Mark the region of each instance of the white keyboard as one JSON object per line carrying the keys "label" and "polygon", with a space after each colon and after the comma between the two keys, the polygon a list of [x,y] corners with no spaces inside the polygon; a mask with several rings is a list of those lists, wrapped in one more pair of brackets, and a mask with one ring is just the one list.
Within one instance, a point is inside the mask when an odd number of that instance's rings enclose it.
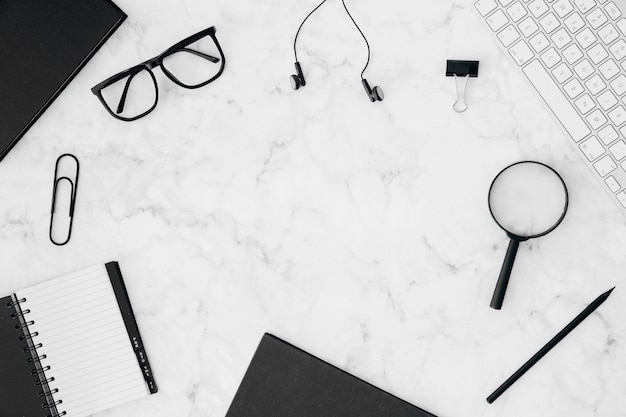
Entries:
{"label": "white keyboard", "polygon": [[485,24],[498,43],[530,82],[565,129],[582,157],[622,212],[626,216],[626,82],[626,0],[480,0],[475,2],[475,8]]}

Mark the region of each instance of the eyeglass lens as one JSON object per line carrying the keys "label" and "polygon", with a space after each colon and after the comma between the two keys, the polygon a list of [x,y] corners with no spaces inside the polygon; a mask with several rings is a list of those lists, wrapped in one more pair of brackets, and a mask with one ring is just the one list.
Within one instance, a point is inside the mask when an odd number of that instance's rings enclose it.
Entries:
{"label": "eyeglass lens", "polygon": [[196,87],[209,81],[215,77],[220,72],[221,65],[220,53],[214,39],[208,35],[199,40],[177,50],[176,52],[169,54],[163,58],[162,66],[167,75],[173,77],[183,84],[188,87]]}

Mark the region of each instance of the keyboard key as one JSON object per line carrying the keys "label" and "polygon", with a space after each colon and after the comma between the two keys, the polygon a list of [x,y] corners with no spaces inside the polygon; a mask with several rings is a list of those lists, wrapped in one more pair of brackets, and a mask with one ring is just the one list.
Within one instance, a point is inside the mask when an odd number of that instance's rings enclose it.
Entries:
{"label": "keyboard key", "polygon": [[500,4],[504,7],[505,7],[511,3],[512,3],[513,0],[498,0]]}
{"label": "keyboard key", "polygon": [[621,205],[626,208],[626,191],[619,192],[616,196]]}
{"label": "keyboard key", "polygon": [[626,55],[626,43],[623,39],[619,39],[619,40],[609,47],[609,49],[614,56],[618,61],[621,61]]}
{"label": "keyboard key", "polygon": [[570,31],[571,33],[575,33],[577,32],[585,26],[585,22],[582,18],[579,13],[575,12],[565,19],[564,22],[566,26]]}
{"label": "keyboard key", "polygon": [[478,11],[483,17],[490,13],[492,11],[497,7],[497,5],[494,0],[480,0],[475,3],[475,6]]}
{"label": "keyboard key", "polygon": [[626,111],[623,106],[619,106],[615,108],[615,109],[608,113],[609,118],[610,118],[614,125],[619,126],[626,121]]}
{"label": "keyboard key", "polygon": [[[623,106],[619,105],[608,113],[609,118],[611,119],[616,126],[619,126],[626,121],[626,111]],[[626,137],[626,126],[620,127],[620,132],[623,137]]]}
{"label": "keyboard key", "polygon": [[[540,32],[532,38],[529,41],[534,50],[538,53],[544,50],[550,43],[549,41],[544,34]],[[581,55],[582,57],[582,52]]]}
{"label": "keyboard key", "polygon": [[592,45],[597,39],[595,35],[593,33],[589,28],[585,28],[584,30],[579,33],[576,37],[577,41],[578,41],[582,48],[586,48]]}
{"label": "keyboard key", "polygon": [[609,60],[605,62],[601,65],[599,66],[599,70],[606,80],[609,80],[619,73],[620,73],[619,67],[617,65],[612,59],[609,59]]}
{"label": "keyboard key", "polygon": [[573,99],[577,97],[583,92],[584,92],[584,88],[583,87],[577,79],[574,79],[570,81],[564,86],[566,92],[571,99]]}
{"label": "keyboard key", "polygon": [[557,0],[553,5],[553,7],[558,16],[562,18],[564,17],[571,12],[574,8],[570,2],[569,0]]}
{"label": "keyboard key", "polygon": [[598,64],[608,57],[608,54],[602,45],[598,43],[591,48],[589,49],[587,53],[590,58],[594,64]]}
{"label": "keyboard key", "polygon": [[626,143],[622,140],[620,140],[609,148],[609,150],[616,160],[618,161],[625,158],[626,156]]}
{"label": "keyboard key", "polygon": [[500,29],[505,26],[508,21],[508,19],[502,10],[498,10],[490,16],[488,17],[486,21],[493,31],[497,31]]}
{"label": "keyboard key", "polygon": [[600,159],[593,165],[596,170],[601,177],[604,177],[616,169],[617,165],[615,163],[609,155],[605,155],[604,157]]}
{"label": "keyboard key", "polygon": [[557,118],[565,128],[576,143],[581,140],[591,133],[591,131],[580,117],[568,99],[563,95],[558,86],[552,79],[549,74],[543,67],[538,60],[534,60],[523,69],[523,71],[540,95],[552,110]]}
{"label": "keyboard key", "polygon": [[584,94],[574,102],[574,103],[581,113],[584,115],[588,113],[595,107],[595,103],[592,98],[588,94]]}
{"label": "keyboard key", "polygon": [[552,36],[551,34],[551,38],[555,45],[558,49],[561,49],[571,42],[572,39],[568,33],[565,28],[559,28]]}
{"label": "keyboard key", "polygon": [[525,37],[529,37],[539,29],[533,18],[529,16],[523,20],[522,21],[518,26],[519,29]]}
{"label": "keyboard key", "polygon": [[617,95],[621,95],[625,93],[626,91],[626,76],[622,74],[621,74],[613,80],[610,84],[612,88],[613,88]]}
{"label": "keyboard key", "polygon": [[585,13],[595,6],[596,4],[595,0],[574,0],[575,4],[582,13]]}
{"label": "keyboard key", "polygon": [[618,103],[618,101],[615,97],[613,93],[611,91],[607,90],[601,94],[597,97],[598,103],[604,110],[607,110],[611,108],[616,104]]}
{"label": "keyboard key", "polygon": [[606,86],[606,85],[602,79],[598,74],[594,74],[593,76],[588,79],[585,83],[585,85],[588,89],[589,91],[592,95],[596,95],[603,90]]}
{"label": "keyboard key", "polygon": [[508,15],[510,16],[513,22],[517,22],[521,20],[525,15],[526,17],[527,12],[523,5],[518,1],[517,1],[511,5],[507,10]]}
{"label": "keyboard key", "polygon": [[595,130],[599,128],[607,123],[607,120],[603,113],[600,110],[596,109],[587,116],[586,119],[591,127],[591,128]]}
{"label": "keyboard key", "polygon": [[610,2],[604,6],[604,8],[607,13],[612,20],[615,20],[621,16],[622,14],[620,10],[612,0],[611,2]]}
{"label": "keyboard key", "polygon": [[566,81],[573,76],[573,74],[569,68],[565,63],[561,63],[551,72],[559,83],[562,83]]}
{"label": "keyboard key", "polygon": [[582,80],[584,80],[590,76],[592,75],[595,70],[593,66],[591,64],[587,59],[584,59],[581,61],[573,67],[574,70]]}
{"label": "keyboard key", "polygon": [[622,33],[622,34],[626,35],[626,18],[622,18],[616,23],[618,28],[619,28]]}
{"label": "keyboard key", "polygon": [[552,13],[548,13],[547,15],[542,18],[541,18],[539,22],[541,27],[549,34],[555,30],[560,26],[560,22],[556,16]]}
{"label": "keyboard key", "polygon": [[561,61],[561,57],[560,56],[554,48],[550,48],[540,56],[545,65],[549,70]]}
{"label": "keyboard key", "polygon": [[524,40],[519,41],[519,42],[509,49],[509,52],[515,61],[521,66],[528,62],[534,55],[532,51],[528,46]]}
{"label": "keyboard key", "polygon": [[520,35],[515,28],[511,25],[509,25],[497,35],[497,36],[505,47],[509,46],[515,41],[520,38]]}
{"label": "keyboard key", "polygon": [[596,8],[586,16],[586,17],[589,23],[593,29],[596,29],[600,27],[609,20],[608,19],[608,18],[600,8]]}
{"label": "keyboard key", "polygon": [[571,64],[572,64],[576,62],[583,57],[583,54],[576,44],[571,44],[562,51],[563,53],[564,58]]}
{"label": "keyboard key", "polygon": [[529,5],[529,9],[535,18],[539,18],[549,10],[549,8],[543,0],[535,0]]}
{"label": "keyboard key", "polygon": [[592,137],[585,141],[579,146],[583,153],[589,161],[593,161],[605,153],[605,149],[595,137]]}
{"label": "keyboard key", "polygon": [[605,182],[611,191],[615,193],[615,192],[619,191],[621,187],[618,181],[612,176],[608,176],[605,180]]}
{"label": "keyboard key", "polygon": [[614,40],[618,38],[619,34],[618,34],[617,30],[613,24],[608,24],[602,28],[598,31],[598,35],[605,45],[607,45],[614,41]]}
{"label": "keyboard key", "polygon": [[598,136],[602,142],[606,145],[610,144],[611,143],[619,137],[618,133],[615,130],[611,125],[608,125],[598,131]]}

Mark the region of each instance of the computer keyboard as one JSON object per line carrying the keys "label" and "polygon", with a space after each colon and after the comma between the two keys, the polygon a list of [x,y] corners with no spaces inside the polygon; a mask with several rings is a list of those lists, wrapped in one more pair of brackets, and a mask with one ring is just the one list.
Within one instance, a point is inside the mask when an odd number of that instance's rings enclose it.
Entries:
{"label": "computer keyboard", "polygon": [[625,216],[626,213],[626,82],[626,0],[478,0],[474,5],[486,28],[493,34],[496,41],[530,82],[567,132],[579,153]]}

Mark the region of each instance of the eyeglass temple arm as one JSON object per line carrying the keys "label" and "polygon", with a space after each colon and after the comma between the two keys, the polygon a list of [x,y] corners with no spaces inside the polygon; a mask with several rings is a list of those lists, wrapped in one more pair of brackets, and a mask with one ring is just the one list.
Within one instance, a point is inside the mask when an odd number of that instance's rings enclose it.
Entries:
{"label": "eyeglass temple arm", "polygon": [[203,53],[201,52],[186,48],[182,48],[181,50],[187,52],[188,52],[201,57],[210,61],[214,63],[216,63],[220,61],[220,59]]}
{"label": "eyeglass temple arm", "polygon": [[123,112],[126,99],[130,84],[132,80],[137,73],[133,73],[133,74],[129,76],[127,80],[117,108],[116,113],[119,114]]}

